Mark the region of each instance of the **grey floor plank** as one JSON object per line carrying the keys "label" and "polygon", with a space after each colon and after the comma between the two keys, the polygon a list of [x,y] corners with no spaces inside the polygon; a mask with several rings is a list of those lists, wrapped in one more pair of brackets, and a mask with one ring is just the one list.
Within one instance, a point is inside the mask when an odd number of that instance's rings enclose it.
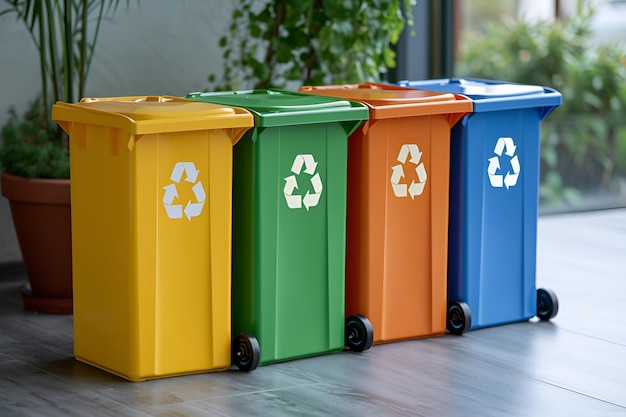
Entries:
{"label": "grey floor plank", "polygon": [[558,293],[560,308],[558,319],[554,321],[562,328],[621,344],[626,346],[626,320],[622,319],[622,306],[626,305],[626,212],[622,210],[608,210],[595,212],[542,217],[538,225],[537,266],[538,286],[552,286]]}
{"label": "grey floor plank", "polygon": [[343,352],[263,366],[250,374],[233,370],[132,383],[73,359],[72,316],[34,314],[23,310],[19,289],[26,275],[19,266],[0,266],[0,416],[100,416],[117,415],[140,416],[439,416],[626,416],[626,323],[622,311],[626,296],[626,209],[540,217],[538,232],[537,285],[553,288],[559,297],[560,312],[552,322],[529,321],[473,331],[459,337],[453,335],[379,345],[361,354]]}

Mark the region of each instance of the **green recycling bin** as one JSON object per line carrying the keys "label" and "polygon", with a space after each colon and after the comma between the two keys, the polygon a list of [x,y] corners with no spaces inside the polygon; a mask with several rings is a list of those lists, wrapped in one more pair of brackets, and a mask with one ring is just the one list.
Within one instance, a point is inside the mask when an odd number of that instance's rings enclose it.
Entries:
{"label": "green recycling bin", "polygon": [[348,136],[369,117],[367,108],[362,104],[346,100],[280,90],[249,90],[244,91],[205,93],[190,93],[187,98],[244,108],[254,114],[255,126],[244,135],[233,151],[233,218],[232,305],[233,363],[243,370],[253,369],[258,365],[342,350],[347,346],[355,350],[364,350],[371,346],[373,335],[369,321],[363,316],[345,318],[345,264]]}

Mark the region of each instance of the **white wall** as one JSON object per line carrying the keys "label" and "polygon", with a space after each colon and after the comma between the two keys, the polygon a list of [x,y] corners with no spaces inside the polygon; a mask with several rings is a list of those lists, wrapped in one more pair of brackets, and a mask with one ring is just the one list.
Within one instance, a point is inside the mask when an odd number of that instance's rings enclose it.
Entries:
{"label": "white wall", "polygon": [[[123,2],[111,20],[103,23],[86,89],[85,96],[98,97],[132,95],[169,95],[182,96],[190,92],[204,89],[208,86],[207,78],[210,73],[221,73],[222,60],[218,42],[229,26],[233,3],[229,0],[131,0],[127,9]],[[14,15],[0,16],[0,126],[6,122],[8,108],[13,105],[21,113],[40,90],[38,61],[35,47],[22,23],[16,21]],[[22,260],[13,227],[8,202],[4,197],[0,197],[0,263]]]}

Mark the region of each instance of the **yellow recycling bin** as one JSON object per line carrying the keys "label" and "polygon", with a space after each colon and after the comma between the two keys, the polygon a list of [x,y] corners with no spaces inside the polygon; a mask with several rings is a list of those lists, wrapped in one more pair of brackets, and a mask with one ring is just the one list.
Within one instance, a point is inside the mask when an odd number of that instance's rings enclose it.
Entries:
{"label": "yellow recycling bin", "polygon": [[85,99],[75,104],[59,102],[53,106],[52,117],[68,133],[70,140],[74,312],[74,353],[77,359],[133,381],[230,368],[231,334],[231,261],[232,147],[253,124],[253,115],[242,109],[171,97],[158,96]]}

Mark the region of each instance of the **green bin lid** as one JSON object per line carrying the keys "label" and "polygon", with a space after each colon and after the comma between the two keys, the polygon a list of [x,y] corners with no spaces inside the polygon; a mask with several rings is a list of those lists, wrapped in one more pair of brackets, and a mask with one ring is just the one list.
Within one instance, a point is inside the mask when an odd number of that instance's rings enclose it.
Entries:
{"label": "green bin lid", "polygon": [[368,119],[368,112],[364,105],[349,100],[303,94],[298,92],[279,90],[244,90],[237,91],[202,93],[190,93],[187,98],[205,102],[244,108],[252,113],[255,118],[255,126],[262,127],[348,121],[362,121]]}

